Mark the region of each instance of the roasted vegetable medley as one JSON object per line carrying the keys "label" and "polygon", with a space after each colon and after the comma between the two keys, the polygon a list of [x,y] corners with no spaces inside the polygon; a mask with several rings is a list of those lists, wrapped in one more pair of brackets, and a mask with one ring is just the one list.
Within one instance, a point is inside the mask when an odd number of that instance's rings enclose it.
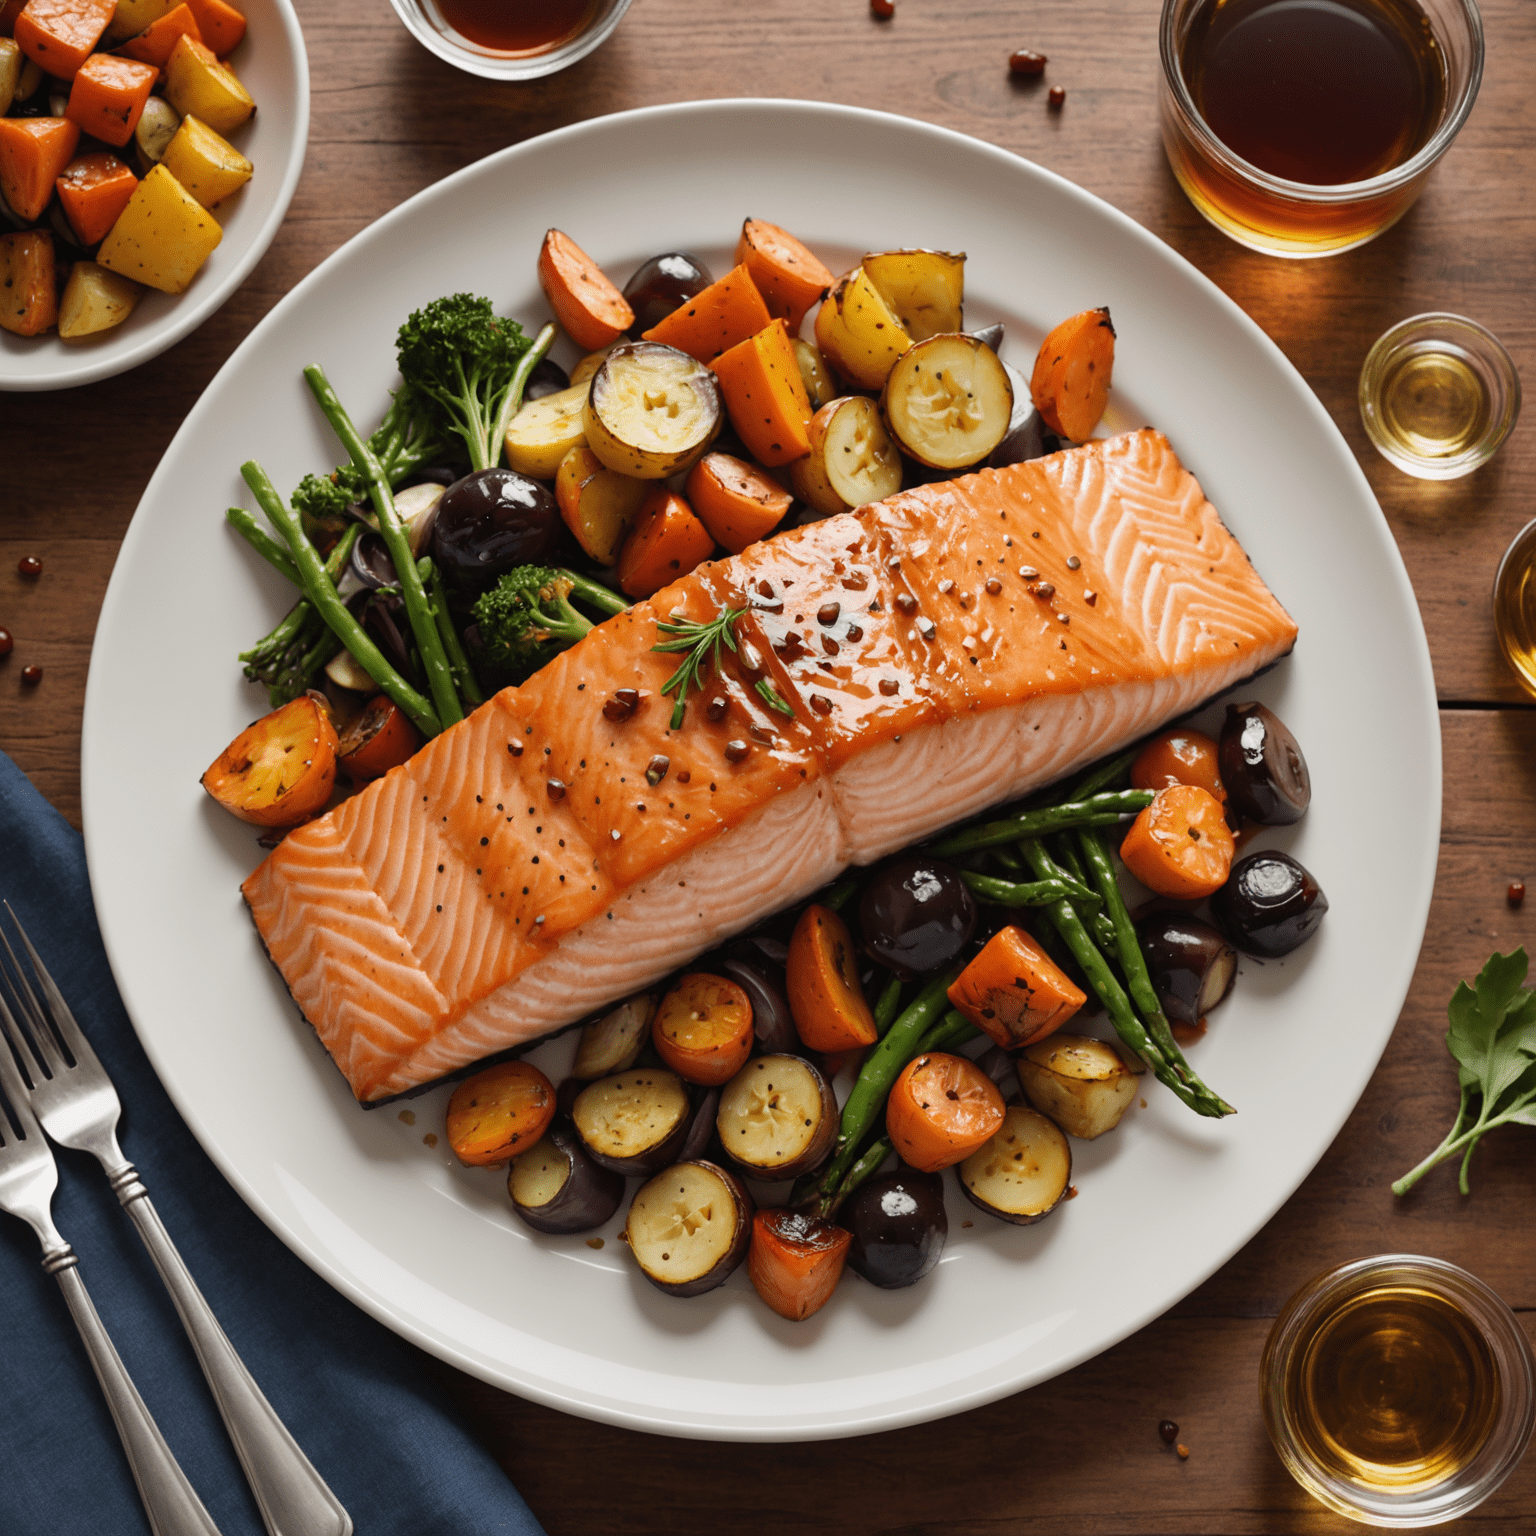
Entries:
{"label": "roasted vegetable medley", "polygon": [[147,287],[174,294],[183,292],[223,237],[215,209],[250,180],[254,165],[229,141],[257,109],[228,60],[246,33],[246,17],[223,0],[14,0],[0,10],[0,57],[0,328],[28,337],[54,329],[68,341],[121,325]]}
{"label": "roasted vegetable medley", "polygon": [[[1237,852],[1254,830],[1297,821],[1311,798],[1305,757],[1284,723],[1260,703],[1231,704],[1218,740],[1179,725],[1055,788],[852,875],[807,904],[775,916],[582,1026],[570,1075],[558,1086],[527,1060],[498,1061],[459,1084],[447,1108],[448,1141],[464,1165],[505,1168],[513,1210],[542,1234],[590,1233],[627,1208],[623,1238],[647,1279],[678,1297],[713,1290],[741,1265],[773,1311],[799,1321],[827,1304],[846,1266],[881,1288],[909,1286],[938,1264],[947,1231],[943,1170],[973,1208],[1014,1226],[1039,1222],[1073,1194],[1071,1143],[1113,1131],[1153,1076],[1200,1116],[1233,1112],[1183,1054],[1234,985],[1239,955],[1282,956],[1310,938],[1328,905],[1313,876],[1284,852]],[[305,376],[348,461],[283,498],[254,461],[241,472],[280,540],[238,508],[228,520],[302,595],[280,624],[240,658],[275,706],[210,767],[204,785],[237,816],[278,829],[319,813],[341,777],[357,783],[386,772],[498,687],[523,680],[602,621],[718,554],[926,481],[1036,457],[1094,432],[1107,403],[1116,337],[1106,309],[1072,315],[1045,338],[1028,379],[1001,359],[1002,328],[963,330],[964,256],[920,249],[874,253],[839,279],[787,231],[748,219],[730,271],[717,279],[695,254],[669,251],[645,260],[622,289],[562,231],[545,236],[537,272],[559,328],[585,354],[567,373],[549,359],[555,324],[530,337],[483,298],[454,294],[411,314],[398,333],[399,386],[382,424],[365,439],[317,366]],[[730,610],[710,621],[657,624],[680,666],[666,685],[677,727],[735,634]],[[1100,1013],[1113,1040],[1065,1028]],[[610,720],[635,707],[621,688],[602,707]],[[793,712],[766,680],[757,686],[768,707]],[[1126,875],[1146,890],[1134,913],[1121,886]]]}

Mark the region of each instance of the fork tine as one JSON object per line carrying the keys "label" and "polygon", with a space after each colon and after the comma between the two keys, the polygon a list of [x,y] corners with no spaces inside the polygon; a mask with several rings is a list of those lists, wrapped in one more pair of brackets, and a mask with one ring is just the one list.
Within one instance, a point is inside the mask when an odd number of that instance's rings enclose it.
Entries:
{"label": "fork tine", "polygon": [[[34,1085],[44,1080],[44,1075],[39,1065],[30,1040],[6,1002],[4,992],[0,992],[0,1039],[8,1040],[27,1077]],[[6,991],[11,991],[14,1000],[15,995],[6,976]],[[0,966],[0,976],[4,976],[4,969]]]}
{"label": "fork tine", "polygon": [[[59,1011],[45,1011],[34,992],[23,968],[2,927],[0,927],[0,943],[9,957],[15,974],[15,981],[6,973],[4,965],[0,962],[0,974],[5,976],[34,1045],[43,1058],[50,1077],[67,1068],[58,1039],[63,1030],[56,1031]],[[52,1005],[67,1017],[76,1037],[80,1034],[63,1000],[6,900],[4,905],[35,964],[35,972]],[[14,982],[19,982],[25,1001],[18,993]]]}

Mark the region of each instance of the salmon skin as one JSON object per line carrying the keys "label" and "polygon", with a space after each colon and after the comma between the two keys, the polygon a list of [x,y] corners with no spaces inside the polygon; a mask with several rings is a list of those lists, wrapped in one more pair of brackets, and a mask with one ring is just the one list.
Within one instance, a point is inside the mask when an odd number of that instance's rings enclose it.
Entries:
{"label": "salmon skin", "polygon": [[[637,989],[833,879],[1100,758],[1269,666],[1291,649],[1297,630],[1161,434],[1143,430],[1029,462],[922,487],[770,539],[694,573],[598,627],[521,686],[507,689],[329,814],[292,832],[242,886],[261,938],[295,1000],[362,1103],[378,1103],[564,1026]],[[710,619],[737,608],[739,652],[705,675],[676,730],[662,688],[681,657],[654,651],[660,621]],[[618,689],[635,689],[639,705],[627,716]]]}

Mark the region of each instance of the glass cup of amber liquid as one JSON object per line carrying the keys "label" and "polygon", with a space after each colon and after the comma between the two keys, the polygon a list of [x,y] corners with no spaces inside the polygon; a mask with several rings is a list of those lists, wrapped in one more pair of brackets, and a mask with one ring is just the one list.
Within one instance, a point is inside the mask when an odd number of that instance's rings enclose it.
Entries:
{"label": "glass cup of amber liquid", "polygon": [[1160,29],[1162,137],[1173,173],[1200,214],[1232,238],[1260,252],[1294,258],[1323,256],[1352,248],[1383,232],[1407,211],[1470,112],[1481,78],[1484,48],[1481,21],[1474,0],[1164,0]]}
{"label": "glass cup of amber liquid", "polygon": [[1283,1463],[1305,1490],[1336,1512],[1366,1524],[1402,1528],[1442,1523],[1465,1514],[1492,1494],[1522,1458],[1536,1421],[1536,1361],[1515,1317],[1494,1292],[1468,1272],[1441,1260],[1399,1254],[1354,1261],[1313,1279],[1290,1300],[1273,1326],[1261,1364],[1261,1395],[1267,1429]]}

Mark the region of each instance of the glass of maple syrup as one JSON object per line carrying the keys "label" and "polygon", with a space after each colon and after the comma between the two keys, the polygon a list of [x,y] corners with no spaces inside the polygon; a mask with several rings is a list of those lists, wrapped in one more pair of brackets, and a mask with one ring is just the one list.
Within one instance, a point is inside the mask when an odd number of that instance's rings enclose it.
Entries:
{"label": "glass of maple syrup", "polygon": [[1267,1427],[1280,1458],[1302,1487],[1328,1507],[1361,1523],[1398,1528],[1438,1524],[1465,1514],[1488,1497],[1519,1463],[1536,1423],[1536,1362],[1517,1320],[1496,1294],[1474,1276],[1444,1261],[1409,1255],[1387,1255],[1346,1264],[1312,1280],[1289,1301],[1272,1329],[1261,1364],[1261,1397]]}
{"label": "glass of maple syrup", "polygon": [[1481,78],[1484,43],[1475,0],[1164,0],[1160,36],[1162,65],[1161,128],[1170,166],[1195,208],[1214,225],[1253,250],[1289,257],[1316,257],[1348,249],[1379,235],[1406,212],[1469,113]]}
{"label": "glass of maple syrup", "polygon": [[1397,467],[1418,478],[1446,480],[1469,474],[1493,456],[1510,432],[1519,414],[1522,390],[1516,365],[1497,337],[1476,322],[1450,313],[1428,313],[1401,322],[1379,338],[1368,353],[1359,381],[1359,401],[1363,425],[1378,450]]}
{"label": "glass of maple syrup", "polygon": [[610,36],[629,7],[631,0],[390,0],[399,17],[419,42],[454,66],[486,78],[517,81],[537,78],[561,70],[594,50]]}

